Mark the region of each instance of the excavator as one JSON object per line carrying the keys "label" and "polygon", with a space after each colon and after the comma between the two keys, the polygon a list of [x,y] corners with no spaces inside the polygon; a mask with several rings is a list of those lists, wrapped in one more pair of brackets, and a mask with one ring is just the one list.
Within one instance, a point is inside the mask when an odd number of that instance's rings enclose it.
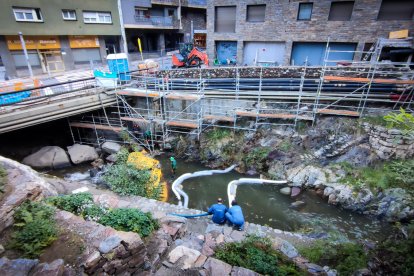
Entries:
{"label": "excavator", "polygon": [[199,48],[195,47],[193,43],[181,43],[179,46],[179,53],[173,54],[172,57],[172,68],[178,68],[201,67],[202,63],[203,63],[208,66],[208,57],[206,53],[202,52]]}

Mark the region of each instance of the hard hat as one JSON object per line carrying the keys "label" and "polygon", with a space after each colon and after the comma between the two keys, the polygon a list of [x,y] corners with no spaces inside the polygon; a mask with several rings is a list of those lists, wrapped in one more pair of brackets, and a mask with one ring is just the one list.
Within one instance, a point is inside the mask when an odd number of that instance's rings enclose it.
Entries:
{"label": "hard hat", "polygon": [[170,157],[170,161],[173,161],[174,159],[174,157]]}

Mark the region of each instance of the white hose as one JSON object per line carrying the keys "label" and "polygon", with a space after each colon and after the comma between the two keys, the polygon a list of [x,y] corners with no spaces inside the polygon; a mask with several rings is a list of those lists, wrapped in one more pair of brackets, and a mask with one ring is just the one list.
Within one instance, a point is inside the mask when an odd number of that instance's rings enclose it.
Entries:
{"label": "white hose", "polygon": [[[182,190],[180,186],[184,180],[191,178],[202,176],[208,176],[214,174],[220,174],[227,173],[234,169],[237,165],[233,165],[228,168],[224,170],[210,170],[200,171],[192,173],[187,173],[182,175],[175,180],[172,185],[172,190],[175,195],[179,201],[179,205],[182,206],[182,205],[186,208],[188,208],[188,204],[189,198],[187,194]],[[181,195],[184,199],[184,204],[182,204],[181,199]]]}
{"label": "white hose", "polygon": [[241,179],[230,181],[227,187],[228,203],[230,208],[231,206],[231,202],[236,199],[237,186],[241,184],[285,184],[288,182],[284,180],[276,180],[278,181],[273,180],[269,180],[253,178],[239,178]]}

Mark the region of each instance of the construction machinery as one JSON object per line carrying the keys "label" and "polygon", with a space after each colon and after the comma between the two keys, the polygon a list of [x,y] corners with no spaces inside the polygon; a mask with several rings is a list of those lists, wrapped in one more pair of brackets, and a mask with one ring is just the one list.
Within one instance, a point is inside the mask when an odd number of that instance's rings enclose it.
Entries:
{"label": "construction machinery", "polygon": [[195,47],[193,43],[183,43],[179,45],[179,53],[173,54],[172,56],[172,60],[173,68],[177,68],[184,67],[186,68],[191,67],[201,67],[202,64],[208,65],[208,57],[206,53],[202,52],[199,48]]}

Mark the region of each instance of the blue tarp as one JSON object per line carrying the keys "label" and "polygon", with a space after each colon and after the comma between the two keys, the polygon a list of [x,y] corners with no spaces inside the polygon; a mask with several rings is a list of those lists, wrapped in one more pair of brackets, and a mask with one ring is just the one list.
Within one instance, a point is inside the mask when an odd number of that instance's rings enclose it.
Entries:
{"label": "blue tarp", "polygon": [[3,95],[0,96],[0,105],[10,104],[22,101],[23,99],[27,98],[31,95],[31,91],[22,91],[24,92],[20,92]]}

